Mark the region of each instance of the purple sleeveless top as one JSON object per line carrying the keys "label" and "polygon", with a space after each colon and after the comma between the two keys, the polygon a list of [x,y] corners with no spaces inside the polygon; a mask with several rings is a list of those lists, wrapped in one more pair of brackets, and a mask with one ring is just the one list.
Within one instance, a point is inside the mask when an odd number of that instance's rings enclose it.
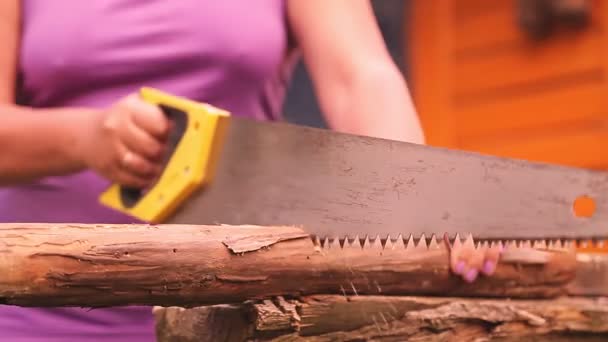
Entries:
{"label": "purple sleeveless top", "polygon": [[[38,108],[63,107],[105,107],[142,86],[150,86],[178,95],[210,103],[239,115],[265,120],[278,120],[292,62],[288,57],[289,44],[285,12],[285,0],[181,0],[177,1],[157,0],[24,0],[20,57],[18,96],[23,103]],[[92,310],[75,308],[36,309],[0,306],[0,341],[27,341],[40,339],[46,341],[154,341],[154,323],[150,307],[128,307]],[[66,177],[50,177],[25,186],[0,189],[0,222],[47,222],[128,223],[134,220],[98,205],[97,197],[110,184],[89,171]]]}

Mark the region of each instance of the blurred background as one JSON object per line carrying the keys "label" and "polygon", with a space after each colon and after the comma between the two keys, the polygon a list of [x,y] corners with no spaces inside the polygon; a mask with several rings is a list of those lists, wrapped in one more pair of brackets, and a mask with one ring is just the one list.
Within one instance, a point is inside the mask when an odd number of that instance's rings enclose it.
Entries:
{"label": "blurred background", "polygon": [[[608,130],[606,74],[608,63],[604,50],[608,49],[608,34],[605,28],[608,2],[599,0],[375,0],[374,7],[386,41],[395,60],[406,77],[430,144],[531,160],[602,169],[608,168]],[[297,69],[284,110],[288,120],[302,124],[325,127],[306,70],[301,64]]]}

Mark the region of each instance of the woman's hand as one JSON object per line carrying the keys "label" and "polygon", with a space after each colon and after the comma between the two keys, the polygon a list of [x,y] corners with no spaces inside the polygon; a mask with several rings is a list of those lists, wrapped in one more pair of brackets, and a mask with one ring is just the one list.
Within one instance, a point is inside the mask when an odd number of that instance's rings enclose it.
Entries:
{"label": "woman's hand", "polygon": [[151,184],[161,172],[166,140],[169,132],[170,122],[158,107],[142,101],[137,95],[133,94],[122,99],[106,110],[100,111],[88,116],[80,137],[79,156],[86,166],[112,181],[122,185],[143,188]]}
{"label": "woman's hand", "polygon": [[502,246],[498,245],[488,246],[481,246],[476,248],[472,238],[470,237],[462,244],[458,242],[451,247],[450,260],[451,271],[460,276],[466,281],[470,283],[474,282],[480,274],[490,276],[495,272],[497,263],[502,252]]}

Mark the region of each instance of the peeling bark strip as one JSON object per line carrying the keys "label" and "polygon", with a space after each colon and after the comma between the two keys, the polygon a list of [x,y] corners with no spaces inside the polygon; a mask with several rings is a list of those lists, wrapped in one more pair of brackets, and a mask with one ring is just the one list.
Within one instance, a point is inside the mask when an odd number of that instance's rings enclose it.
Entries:
{"label": "peeling bark strip", "polygon": [[440,244],[405,248],[405,244],[389,243],[384,248],[379,241],[363,248],[357,243],[340,247],[336,242],[318,246],[301,230],[294,227],[143,225],[0,224],[0,239],[4,244],[0,257],[0,302],[20,306],[69,306],[98,307],[142,304],[149,305],[190,307],[203,305],[239,303],[248,300],[283,296],[287,298],[315,294],[374,295],[416,295],[516,297],[554,297],[565,293],[568,283],[575,277],[575,261],[574,254],[554,251],[508,249],[494,276],[480,279],[473,284],[467,284],[449,272],[448,251]]}
{"label": "peeling bark strip", "polygon": [[158,341],[200,342],[211,341],[388,341],[572,341],[604,341],[608,339],[608,301],[600,299],[580,298],[563,298],[551,300],[481,300],[458,298],[402,297],[364,296],[346,298],[342,296],[311,296],[293,300],[281,298],[259,302],[249,302],[239,306],[201,307],[188,310],[176,307],[155,308]]}

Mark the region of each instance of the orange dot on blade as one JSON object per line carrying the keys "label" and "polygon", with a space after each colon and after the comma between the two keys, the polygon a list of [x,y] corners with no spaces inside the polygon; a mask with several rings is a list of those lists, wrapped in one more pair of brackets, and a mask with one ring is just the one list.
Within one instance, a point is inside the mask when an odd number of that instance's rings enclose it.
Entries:
{"label": "orange dot on blade", "polygon": [[595,201],[591,198],[585,195],[577,197],[573,204],[573,209],[575,216],[580,217],[590,217],[594,214],[596,207]]}

